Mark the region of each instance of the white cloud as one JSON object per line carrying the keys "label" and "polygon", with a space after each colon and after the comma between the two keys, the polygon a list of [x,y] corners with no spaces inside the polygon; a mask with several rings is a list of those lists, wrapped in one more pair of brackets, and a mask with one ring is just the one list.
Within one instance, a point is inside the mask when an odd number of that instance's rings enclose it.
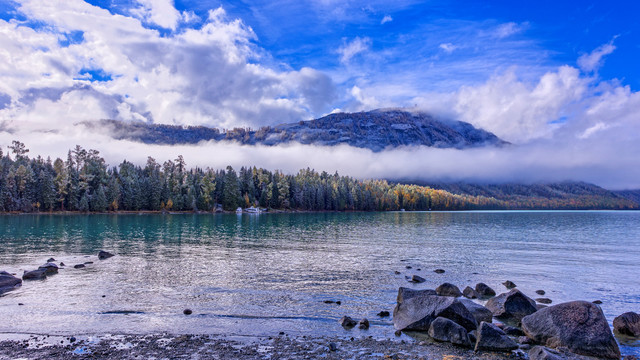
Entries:
{"label": "white cloud", "polygon": [[441,43],[439,46],[439,48],[443,50],[445,52],[450,54],[451,53],[458,48],[457,46],[451,43]]}
{"label": "white cloud", "polygon": [[381,21],[380,23],[381,25],[389,22],[393,21],[393,18],[389,15],[385,15]]}
{"label": "white cloud", "polygon": [[598,70],[602,66],[603,62],[603,57],[612,53],[616,48],[613,44],[613,40],[607,44],[602,45],[597,48],[590,53],[580,56],[577,61],[578,66],[585,72],[593,72]]}
{"label": "white cloud", "polygon": [[509,22],[500,25],[496,28],[494,32],[494,36],[501,39],[517,34],[525,30],[527,23],[522,24],[518,24],[514,22]]}
{"label": "white cloud", "polygon": [[182,17],[179,11],[176,10],[174,6],[173,0],[136,0],[141,6],[138,8],[131,11],[134,14],[146,21],[160,26],[164,28],[175,30]]}
{"label": "white cloud", "polygon": [[356,36],[352,41],[348,42],[344,42],[342,46],[338,48],[337,52],[340,54],[340,61],[343,63],[347,63],[355,56],[361,53],[365,52],[369,50],[371,45],[371,39],[367,37],[361,38]]}
{"label": "white cloud", "polygon": [[[261,65],[259,60],[267,54],[255,45],[256,35],[242,21],[229,19],[222,8],[211,10],[202,27],[184,29],[178,33],[163,37],[157,31],[145,28],[138,19],[115,14],[78,0],[44,2],[23,0],[18,10],[30,19],[48,25],[38,30],[0,19],[0,44],[5,51],[0,52],[0,90],[4,104],[8,95],[11,105],[0,110],[0,120],[14,122],[45,118],[51,123],[75,121],[79,118],[89,119],[110,118],[123,120],[142,119],[162,123],[220,126],[227,128],[239,126],[259,126],[310,118],[330,110],[335,94],[335,86],[327,75],[311,69],[282,71]],[[68,46],[62,45],[59,40],[72,31],[83,32],[83,41]],[[111,77],[111,81],[91,81],[90,75],[80,75],[86,69],[104,72]],[[152,20],[163,26],[173,26],[176,17],[172,15]],[[81,108],[84,101],[100,104],[69,115],[62,115],[69,109]],[[153,2],[151,12],[168,15],[167,6],[173,7],[169,1],[159,8]],[[49,115],[58,114],[58,119]]]}

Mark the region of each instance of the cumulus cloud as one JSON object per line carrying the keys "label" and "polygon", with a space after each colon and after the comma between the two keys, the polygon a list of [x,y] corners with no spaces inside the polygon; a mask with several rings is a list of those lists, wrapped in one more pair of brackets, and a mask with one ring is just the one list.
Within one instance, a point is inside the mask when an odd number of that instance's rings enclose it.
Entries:
{"label": "cumulus cloud", "polygon": [[175,8],[172,0],[138,0],[138,2],[141,6],[131,11],[133,14],[138,16],[148,22],[153,23],[164,28],[175,30],[182,16]]}
{"label": "cumulus cloud", "polygon": [[[5,51],[0,53],[0,93],[5,93],[4,108],[0,110],[0,118],[5,121],[18,122],[47,118],[52,122],[99,119],[104,117],[122,120],[141,119],[161,123],[217,126],[227,128],[282,123],[316,116],[330,110],[336,93],[332,80],[324,73],[307,68],[285,71],[263,65],[266,53],[256,45],[256,34],[240,20],[229,19],[222,8],[211,10],[203,24],[197,28],[188,27],[164,37],[154,29],[145,28],[139,19],[112,13],[79,0],[45,2],[21,0],[17,10],[32,21],[38,21],[47,25],[33,29],[15,20],[8,21],[0,20],[0,44]],[[145,18],[163,27],[173,28],[185,17],[177,12],[170,1],[144,1]],[[82,109],[82,102],[74,105],[73,101],[91,102],[92,106],[76,113],[69,113],[69,109]],[[71,34],[81,34],[80,39],[72,42],[64,41]],[[57,92],[66,96],[51,99],[50,92]],[[54,120],[52,114],[64,114],[68,114]],[[7,95],[11,100],[7,107]]]}
{"label": "cumulus cloud", "polygon": [[602,65],[604,56],[611,54],[616,48],[613,44],[613,40],[606,44],[600,46],[594,50],[590,53],[580,56],[577,61],[578,66],[585,72],[593,72],[598,70]]}
{"label": "cumulus cloud", "polygon": [[380,25],[393,21],[393,18],[389,15],[385,15],[381,21]]}
{"label": "cumulus cloud", "polygon": [[369,50],[371,45],[371,39],[367,37],[361,38],[356,36],[352,41],[348,42],[345,41],[343,45],[339,47],[337,51],[340,55],[340,61],[343,63],[347,63],[355,56],[361,53],[365,52]]}

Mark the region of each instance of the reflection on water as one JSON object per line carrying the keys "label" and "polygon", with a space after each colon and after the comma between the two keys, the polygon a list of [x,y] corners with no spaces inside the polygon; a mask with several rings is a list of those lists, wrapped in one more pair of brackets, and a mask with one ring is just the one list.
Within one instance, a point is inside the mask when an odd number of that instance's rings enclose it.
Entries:
{"label": "reflection on water", "polygon": [[[0,332],[79,333],[144,333],[148,332],[270,334],[282,331],[294,334],[346,334],[360,336],[392,337],[391,319],[378,319],[375,314],[393,308],[397,287],[432,288],[447,280],[461,287],[482,281],[502,292],[502,281],[513,280],[521,290],[535,298],[535,290],[543,288],[555,303],[578,299],[603,301],[602,307],[609,321],[623,312],[640,310],[640,284],[637,280],[637,264],[640,259],[640,212],[482,212],[422,213],[348,213],[229,215],[46,215],[0,216],[0,269],[18,273],[35,268],[51,256],[69,265],[92,261],[85,269],[73,269],[71,265],[44,281],[30,282],[0,298]],[[336,322],[343,315],[373,319],[371,330],[345,332]],[[428,281],[415,286],[406,282],[403,275],[419,274]],[[95,256],[101,248],[120,255],[100,262]],[[193,316],[182,315],[184,308],[194,309]],[[343,305],[327,304],[323,300],[340,300]],[[431,272],[435,267],[447,270],[443,275]],[[625,347],[627,354],[636,350]]]}

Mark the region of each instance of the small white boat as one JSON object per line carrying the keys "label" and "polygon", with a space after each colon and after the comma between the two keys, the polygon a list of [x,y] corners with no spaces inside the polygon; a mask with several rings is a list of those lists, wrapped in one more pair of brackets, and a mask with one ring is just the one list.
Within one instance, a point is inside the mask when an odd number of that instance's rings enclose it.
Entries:
{"label": "small white boat", "polygon": [[236,210],[236,214],[241,214],[243,213],[243,209],[240,207],[239,206]]}
{"label": "small white boat", "polygon": [[256,208],[252,206],[248,208],[245,208],[243,212],[250,213],[256,214],[261,212],[260,209]]}

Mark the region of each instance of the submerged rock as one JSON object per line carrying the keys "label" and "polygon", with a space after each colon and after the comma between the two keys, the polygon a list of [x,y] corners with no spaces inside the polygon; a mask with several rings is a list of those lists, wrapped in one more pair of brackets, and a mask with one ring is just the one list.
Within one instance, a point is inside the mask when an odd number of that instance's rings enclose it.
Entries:
{"label": "submerged rock", "polygon": [[508,281],[503,282],[503,285],[508,289],[512,289],[516,287],[517,287],[517,285],[511,281],[510,280],[506,280]]}
{"label": "submerged rock", "polygon": [[52,257],[48,259],[47,262],[48,263],[54,262],[57,260]]}
{"label": "submerged rock", "polygon": [[356,326],[357,324],[357,322],[348,316],[343,316],[339,321],[340,325],[344,328],[346,329],[350,329]]}
{"label": "submerged rock", "polygon": [[365,330],[369,328],[370,326],[368,319],[364,318],[358,322],[358,326],[360,330],[361,329]]}
{"label": "submerged rock", "polygon": [[85,268],[86,266],[83,264],[77,264],[75,265],[74,266],[75,269]]}
{"label": "submerged rock", "polygon": [[460,290],[457,286],[450,283],[444,283],[442,284],[436,288],[436,293],[441,296],[445,296],[458,297],[462,296],[462,292]]}
{"label": "submerged rock", "polygon": [[488,300],[485,306],[491,311],[495,317],[504,320],[508,320],[519,321],[526,316],[536,312],[537,309],[535,301],[531,299],[516,289],[514,289],[506,293],[501,294]]}
{"label": "submerged rock", "polygon": [[479,297],[479,294],[472,288],[468,286],[463,290],[463,296],[469,299],[475,299]]}
{"label": "submerged rock", "polygon": [[14,276],[7,272],[3,271],[4,272],[0,272],[0,294],[13,290],[18,287],[22,284],[22,280],[21,279]]}
{"label": "submerged rock", "polygon": [[100,252],[99,250],[98,256],[99,260],[104,260],[109,258],[115,256],[115,255],[106,251],[101,250]]}
{"label": "submerged rock", "polygon": [[423,293],[412,297],[404,297],[403,301],[399,301],[394,310],[393,317],[394,327],[398,330],[428,331],[431,322],[438,317],[443,317],[451,320],[462,326],[469,331],[477,328],[477,322],[471,313],[461,302],[454,298]]}
{"label": "submerged rock", "polygon": [[479,283],[475,285],[475,290],[480,296],[485,298],[492,297],[496,295],[496,293],[492,288],[487,285],[483,283]]}
{"label": "submerged rock", "polygon": [[389,311],[382,311],[378,313],[377,316],[382,317],[386,317],[390,316],[390,315]]}
{"label": "submerged rock", "polygon": [[46,274],[46,275],[50,275],[57,274],[59,269],[57,265],[53,263],[49,262],[39,267],[39,270],[44,270]]}
{"label": "submerged rock", "polygon": [[514,341],[502,330],[495,325],[487,322],[482,322],[476,332],[477,339],[474,351],[484,350],[489,351],[510,351],[518,348],[518,344]]}
{"label": "submerged rock", "polygon": [[482,321],[491,323],[493,316],[492,312],[487,308],[470,300],[466,299],[458,299],[470,312],[476,320],[479,325]]}
{"label": "submerged rock", "polygon": [[471,343],[467,334],[467,330],[463,327],[451,320],[442,317],[438,317],[433,321],[431,322],[428,333],[434,340],[442,342],[449,342],[456,345],[471,347]]}
{"label": "submerged rock", "polygon": [[46,279],[46,270],[42,269],[36,269],[38,270],[26,271],[25,271],[22,277],[23,280],[41,280]]}
{"label": "submerged rock", "polygon": [[552,348],[565,347],[570,351],[577,354],[612,359],[620,359],[620,351],[602,310],[594,304],[584,301],[572,301],[542,309],[533,314],[527,316],[522,319],[522,328],[527,336],[539,343]]}
{"label": "submerged rock", "polygon": [[445,273],[445,270],[443,269],[435,269],[434,272],[440,274]]}
{"label": "submerged rock", "polygon": [[194,312],[190,309],[184,309],[183,312],[184,315],[190,315]]}
{"label": "submerged rock", "polygon": [[538,303],[545,304],[551,304],[552,302],[552,300],[548,298],[536,298],[536,300]]}
{"label": "submerged rock", "polygon": [[634,337],[640,337],[640,314],[632,312],[627,312],[615,318],[613,322],[614,331],[620,334],[629,336]]}
{"label": "submerged rock", "polygon": [[426,281],[425,279],[417,275],[412,275],[410,279],[409,278],[409,282],[418,283],[422,283]]}
{"label": "submerged rock", "polygon": [[543,290],[536,290],[536,292],[535,290],[536,294],[540,295],[544,295],[547,293]]}

